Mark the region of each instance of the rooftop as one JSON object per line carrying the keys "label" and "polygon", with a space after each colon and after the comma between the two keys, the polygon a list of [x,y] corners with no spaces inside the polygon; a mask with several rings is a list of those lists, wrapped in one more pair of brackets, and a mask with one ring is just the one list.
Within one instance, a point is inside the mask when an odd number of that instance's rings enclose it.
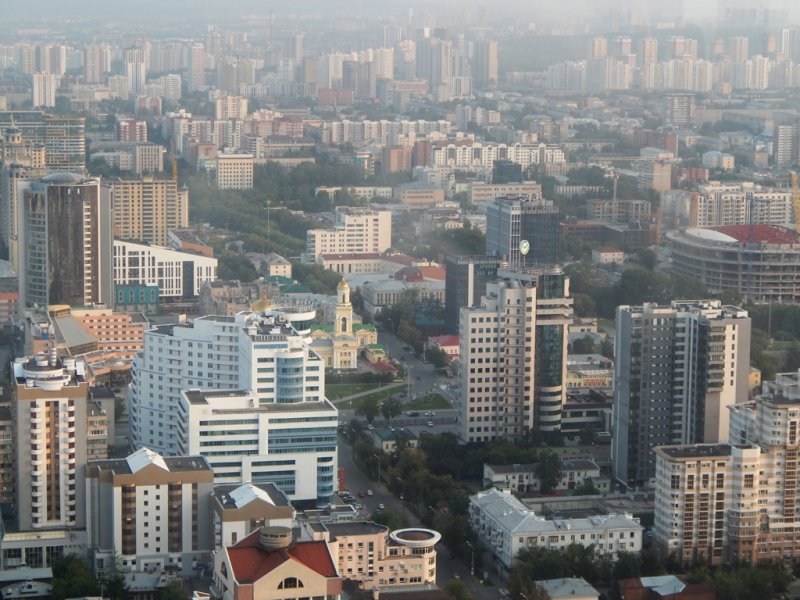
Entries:
{"label": "rooftop", "polygon": [[387,533],[390,529],[384,525],[369,521],[354,521],[350,522],[328,523],[323,526],[329,531],[332,540],[338,537],[343,537],[365,535],[370,535],[378,533]]}
{"label": "rooftop", "polygon": [[669,457],[676,458],[695,458],[717,456],[731,456],[733,446],[729,444],[694,444],[692,445],[670,446],[663,446],[658,449]]}
{"label": "rooftop", "polygon": [[575,596],[588,596],[599,597],[598,591],[582,578],[560,578],[562,579],[539,580],[535,582],[537,586],[543,588],[551,600],[558,600],[562,598],[569,598]]}
{"label": "rooftop", "polygon": [[308,541],[296,542],[285,548],[270,550],[264,548],[259,545],[260,530],[256,530],[233,546],[227,549],[234,578],[240,584],[248,584],[256,582],[288,561],[295,561],[315,571],[324,577],[333,578],[337,577],[337,571],[330,554],[327,544],[323,541]]}
{"label": "rooftop", "polygon": [[[800,241],[800,236],[795,232],[787,228],[774,225],[758,224],[751,225],[739,225],[717,226],[698,231],[706,231],[717,232],[722,237],[716,238],[712,238],[712,241],[722,241],[746,243],[794,244]],[[698,232],[696,228],[693,232]]]}
{"label": "rooftop", "polygon": [[276,507],[292,507],[285,494],[272,483],[260,483],[256,484],[248,482],[240,485],[225,485],[215,486],[214,491],[214,496],[217,500],[220,506],[225,509],[239,509],[255,500],[259,500]]}
{"label": "rooftop", "polygon": [[136,473],[148,466],[155,465],[164,470],[171,472],[200,471],[211,471],[211,467],[204,456],[187,456],[163,457],[145,447],[125,458],[115,459],[94,460],[89,463],[100,470],[111,471],[119,475]]}

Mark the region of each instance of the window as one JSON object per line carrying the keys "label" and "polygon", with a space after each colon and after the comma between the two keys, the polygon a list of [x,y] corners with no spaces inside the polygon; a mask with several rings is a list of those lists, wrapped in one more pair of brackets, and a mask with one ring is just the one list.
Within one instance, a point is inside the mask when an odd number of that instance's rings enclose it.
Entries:
{"label": "window", "polygon": [[290,589],[303,588],[304,586],[301,580],[294,577],[288,577],[281,582],[278,586],[278,589]]}

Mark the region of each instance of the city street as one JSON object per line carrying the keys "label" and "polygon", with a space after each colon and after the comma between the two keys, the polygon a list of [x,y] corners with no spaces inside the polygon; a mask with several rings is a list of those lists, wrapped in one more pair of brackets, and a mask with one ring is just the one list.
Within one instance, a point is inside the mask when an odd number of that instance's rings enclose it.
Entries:
{"label": "city street", "polygon": [[[373,490],[374,496],[356,499],[364,508],[361,514],[365,518],[369,518],[379,504],[384,504],[388,508],[404,516],[412,526],[424,526],[414,514],[396,497],[384,486],[375,481],[368,478],[353,462],[351,447],[341,440],[338,447],[339,466],[344,468],[344,478],[346,489],[356,496],[359,491]],[[480,583],[477,578],[470,575],[469,566],[451,558],[449,551],[443,543],[438,543],[437,548],[437,584],[443,588],[451,579],[461,578],[477,600],[496,600],[500,598],[499,587],[485,586]]]}

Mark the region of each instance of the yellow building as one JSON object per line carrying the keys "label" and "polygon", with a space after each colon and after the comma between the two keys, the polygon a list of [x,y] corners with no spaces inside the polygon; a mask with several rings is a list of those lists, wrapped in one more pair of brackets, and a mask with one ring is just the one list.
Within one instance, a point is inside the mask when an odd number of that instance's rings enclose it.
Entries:
{"label": "yellow building", "polygon": [[334,323],[330,325],[313,325],[311,333],[312,342],[311,346],[325,361],[326,368],[339,369],[357,369],[358,353],[371,345],[377,344],[377,331],[373,325],[353,324],[353,310],[350,301],[350,288],[344,278],[337,287],[337,296]]}

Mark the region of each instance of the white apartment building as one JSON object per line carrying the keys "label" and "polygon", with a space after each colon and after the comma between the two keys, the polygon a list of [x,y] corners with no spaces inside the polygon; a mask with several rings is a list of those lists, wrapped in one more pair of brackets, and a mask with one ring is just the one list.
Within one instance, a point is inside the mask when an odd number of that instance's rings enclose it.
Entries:
{"label": "white apartment building", "polygon": [[[333,495],[337,464],[337,441],[338,411],[328,400],[258,402],[260,398],[253,392],[237,390],[204,391],[191,389],[181,392],[176,421],[179,454],[197,454],[205,457],[213,469],[215,483],[237,483],[241,482],[272,483],[292,500],[315,500],[320,505],[327,505]],[[302,367],[281,366],[277,356],[273,368],[276,381],[303,378],[291,372]]]}
{"label": "white apartment building", "polygon": [[142,448],[125,458],[90,461],[86,467],[86,494],[87,534],[94,568],[101,573],[113,568],[113,560],[119,560],[126,578],[134,584],[136,573],[155,573],[178,572],[185,576],[195,573],[199,563],[213,547],[211,522],[210,495],[213,488],[213,474],[207,460],[198,456],[163,457],[146,448]]}
{"label": "white apartment building", "polygon": [[220,153],[215,160],[216,178],[218,190],[233,189],[241,190],[253,188],[253,172],[254,158],[252,154],[246,153]]}
{"label": "white apartment building", "polygon": [[507,570],[511,568],[520,550],[528,548],[540,548],[563,550],[572,544],[594,547],[596,555],[609,557],[614,561],[620,552],[639,552],[642,547],[642,527],[632,515],[609,514],[582,518],[548,520],[528,508],[508,491],[489,489],[470,497],[469,515],[471,526],[485,546],[493,552],[496,562]]}
{"label": "white apartment building", "polygon": [[439,167],[473,168],[475,167],[491,169],[495,160],[505,159],[520,164],[524,170],[532,165],[545,164],[566,164],[566,157],[563,150],[556,145],[518,143],[509,145],[477,142],[466,145],[451,144],[433,147],[430,166]]}
{"label": "white apartment building", "polygon": [[[300,336],[283,320],[257,313],[242,312],[232,316],[208,316],[195,319],[190,323],[157,326],[145,332],[144,351],[135,359],[129,395],[133,446],[146,446],[165,455],[175,455],[178,451],[176,418],[182,391],[190,389],[213,390],[253,390],[259,398],[259,404],[273,402],[288,403],[324,401],[324,367],[322,359],[309,349],[306,340]],[[287,379],[277,371],[285,366],[299,371]],[[275,381],[281,375],[281,386]]]}
{"label": "white apartment building", "polygon": [[239,96],[224,96],[215,99],[215,116],[216,120],[244,120],[248,115],[248,98]]}
{"label": "white apartment building", "polygon": [[332,254],[347,254],[382,253],[391,247],[392,220],[390,211],[383,211],[364,208],[344,207],[337,207],[335,213],[335,220],[333,229],[317,229],[308,231],[306,241],[306,259],[313,263],[319,255]]}
{"label": "white apartment building", "polygon": [[689,220],[692,227],[706,227],[750,224],[766,224],[790,227],[795,221],[791,191],[760,186],[749,182],[728,183],[710,182],[709,184],[700,186],[697,193],[691,197]]}
{"label": "white apartment building", "polygon": [[59,84],[59,79],[56,74],[48,73],[34,73],[32,76],[32,104],[33,108],[51,107],[55,107],[56,91]]}
{"label": "white apartment building", "polygon": [[534,181],[526,181],[526,182],[502,184],[492,184],[481,182],[473,182],[469,184],[469,202],[472,204],[482,204],[500,197],[523,197],[542,198],[541,185]]}
{"label": "white apartment building", "polygon": [[498,438],[519,438],[531,430],[555,431],[560,429],[562,408],[566,400],[568,327],[572,319],[572,300],[569,296],[569,281],[559,268],[498,271],[499,281],[489,283],[480,307],[463,307],[459,316],[460,362],[458,421],[459,437],[466,442],[487,441]]}
{"label": "white apartment building", "polygon": [[[295,499],[317,499],[332,494],[333,484],[320,478],[327,486],[317,485],[317,470],[327,475],[329,465],[335,472],[337,411],[324,398],[324,362],[285,320],[256,313],[244,312],[228,317],[201,317],[188,324],[158,326],[145,333],[144,351],[135,359],[129,391],[129,409],[132,439],[135,447],[146,446],[166,455],[177,455],[191,447],[208,457],[219,482],[258,481],[278,477],[285,482],[294,479],[293,487],[287,483],[280,488]],[[220,425],[220,420],[252,421],[244,424],[239,440],[228,436],[232,423]],[[294,432],[309,433],[318,429],[311,437],[325,438],[324,442],[309,444]],[[210,415],[191,427],[186,419],[194,419],[201,411]],[[231,410],[245,416],[224,418],[225,401]],[[268,455],[263,464],[253,456]],[[210,445],[200,443],[221,435]],[[286,430],[272,436],[272,428]],[[203,396],[195,404],[189,400]],[[229,448],[214,448],[231,443]]]}
{"label": "white apartment building", "polygon": [[166,247],[120,240],[113,240],[113,269],[114,285],[144,284],[149,285],[158,285],[161,299],[179,299],[198,296],[203,285],[217,279],[217,259],[199,254],[180,251]]}

